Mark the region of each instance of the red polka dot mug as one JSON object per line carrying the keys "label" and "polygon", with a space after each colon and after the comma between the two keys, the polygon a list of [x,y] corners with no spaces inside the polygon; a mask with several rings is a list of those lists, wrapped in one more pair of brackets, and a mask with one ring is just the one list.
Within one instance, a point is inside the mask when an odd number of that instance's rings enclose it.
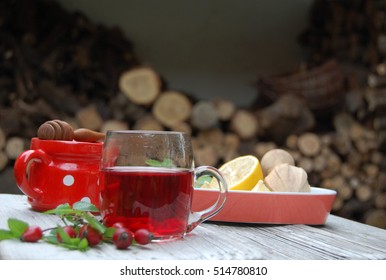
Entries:
{"label": "red polka dot mug", "polygon": [[43,211],[56,208],[59,204],[68,203],[71,205],[78,201],[87,201],[99,207],[100,186],[99,181],[99,168],[101,157],[103,143],[97,142],[84,142],[70,141],[48,140],[41,140],[37,138],[32,138],[29,150],[25,151],[16,159],[14,167],[14,173],[17,185],[23,193],[27,195],[29,203],[35,211]]}

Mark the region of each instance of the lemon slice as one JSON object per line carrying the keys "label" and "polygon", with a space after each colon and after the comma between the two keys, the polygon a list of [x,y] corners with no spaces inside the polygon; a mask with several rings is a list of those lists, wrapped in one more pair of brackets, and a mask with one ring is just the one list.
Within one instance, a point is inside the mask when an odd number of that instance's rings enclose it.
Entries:
{"label": "lemon slice", "polygon": [[[241,156],[227,162],[218,169],[223,175],[228,185],[228,190],[245,190],[250,191],[255,187],[259,180],[263,180],[263,175],[261,166],[259,160],[255,156],[249,155]],[[202,187],[213,189],[218,188],[218,182],[214,179],[209,183],[206,184]]]}

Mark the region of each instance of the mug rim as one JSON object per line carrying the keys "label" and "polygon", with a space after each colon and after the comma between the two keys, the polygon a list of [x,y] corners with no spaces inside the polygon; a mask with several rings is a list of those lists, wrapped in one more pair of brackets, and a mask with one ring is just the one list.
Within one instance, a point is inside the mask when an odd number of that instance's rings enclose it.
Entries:
{"label": "mug rim", "polygon": [[72,154],[82,156],[88,155],[89,156],[95,156],[93,155],[101,156],[102,150],[103,142],[87,142],[73,141],[75,140],[70,141],[60,140],[46,140],[40,139],[37,137],[31,138],[30,150],[41,149],[47,153],[60,154]]}

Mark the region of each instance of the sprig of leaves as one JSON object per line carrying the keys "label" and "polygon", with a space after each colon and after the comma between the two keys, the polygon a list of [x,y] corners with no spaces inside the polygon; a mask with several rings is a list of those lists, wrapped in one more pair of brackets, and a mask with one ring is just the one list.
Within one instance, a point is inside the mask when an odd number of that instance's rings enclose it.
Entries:
{"label": "sprig of leaves", "polygon": [[82,224],[89,223],[91,227],[92,227],[102,234],[105,232],[106,228],[103,224],[96,219],[92,212],[99,213],[98,208],[94,205],[87,202],[81,201],[73,204],[72,208],[68,203],[59,205],[54,209],[43,212],[46,214],[57,214],[67,226],[67,221],[75,225],[73,226],[78,226]]}
{"label": "sprig of leaves", "polygon": [[[71,237],[64,231],[63,226],[59,225],[57,227],[45,230],[43,232],[49,232],[44,234],[42,241],[72,250],[76,250],[85,251],[89,249],[88,239],[79,237],[78,236],[79,231],[82,225],[88,224],[97,231],[102,234],[103,241],[107,242],[111,242],[112,237],[116,229],[107,227],[100,222],[94,214],[98,214],[99,212],[98,208],[94,205],[87,202],[81,201],[74,203],[71,207],[68,203],[59,205],[54,209],[43,212],[45,214],[51,214],[58,215],[66,226],[70,224],[76,231],[78,237]],[[0,241],[10,239],[19,239],[28,228],[29,224],[19,219],[9,218],[7,224],[9,229],[0,229]],[[58,234],[60,237],[60,242],[58,239]]]}
{"label": "sprig of leaves", "polygon": [[[45,235],[42,239],[48,243],[63,247],[72,250],[76,250],[85,251],[89,249],[89,245],[87,239],[85,238],[74,237],[70,237],[63,229],[63,227],[59,226],[56,228],[51,230],[48,235]],[[60,243],[57,237],[57,234],[59,234],[61,240]]]}
{"label": "sprig of leaves", "polygon": [[25,231],[28,227],[29,225],[25,222],[17,219],[11,218],[9,218],[7,222],[8,228],[8,230],[0,229],[0,241],[2,240],[20,238]]}

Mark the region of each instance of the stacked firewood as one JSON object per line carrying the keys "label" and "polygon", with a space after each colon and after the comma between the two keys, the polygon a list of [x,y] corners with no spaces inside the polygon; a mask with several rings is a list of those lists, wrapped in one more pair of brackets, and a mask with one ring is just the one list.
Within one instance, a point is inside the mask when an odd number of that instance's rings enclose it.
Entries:
{"label": "stacked firewood", "polygon": [[325,180],[323,175],[326,171],[318,173],[311,171],[311,177],[315,179],[315,183],[325,187],[338,188],[338,198],[334,207],[335,211],[340,215],[359,220],[381,227],[386,228],[386,193],[385,189],[386,167],[385,157],[386,147],[386,109],[386,63],[386,27],[385,23],[386,5],[384,1],[361,0],[355,1],[335,0],[331,1],[315,0],[311,9],[309,25],[300,37],[300,41],[307,49],[310,56],[308,60],[310,64],[318,63],[333,58],[345,67],[345,93],[342,111],[334,115],[333,119],[334,129],[321,137],[330,143],[329,149],[337,155],[340,162],[338,173],[332,174]]}
{"label": "stacked firewood", "polygon": [[[263,115],[261,125],[272,118],[272,114],[267,115],[261,114],[270,111],[282,103],[287,105],[273,111],[280,114],[279,120],[266,131],[274,132],[260,135],[260,139],[268,139],[269,141],[259,141],[254,148],[256,153],[260,159],[268,150],[279,147],[288,150],[293,156],[297,166],[304,168],[309,176],[309,181],[311,185],[337,190],[337,196],[333,209],[333,213],[386,229],[386,182],[385,127],[382,121],[386,115],[386,90],[386,85],[381,82],[384,77],[382,71],[384,65],[380,64],[376,73],[367,70],[367,82],[361,83],[363,75],[357,76],[358,71],[341,72],[342,83],[335,95],[320,86],[316,92],[324,92],[325,100],[320,96],[316,95],[320,100],[318,106],[313,107],[309,99],[303,97],[303,102],[297,101],[299,108],[291,103],[287,94],[291,93],[299,97],[303,91],[294,91],[293,88],[302,88],[296,84],[306,84],[307,78],[312,79],[315,70],[305,71],[303,80],[295,79],[299,73],[282,75],[279,81],[275,77],[268,79],[271,84],[268,89],[276,96],[276,100],[273,104],[259,110],[259,116]],[[309,117],[294,119],[283,117],[292,115],[285,112],[302,112]],[[259,84],[260,92],[267,91],[267,82]],[[305,88],[303,92],[313,93],[312,88]],[[292,84],[284,88],[277,85]],[[303,126],[303,132],[296,129]],[[307,84],[314,86],[315,82]],[[325,88],[331,88],[330,84]],[[279,101],[285,98],[285,102]],[[304,119],[309,121],[299,121]]]}
{"label": "stacked firewood", "polygon": [[185,92],[168,88],[163,77],[153,68],[142,64],[137,60],[131,43],[118,28],[108,28],[92,23],[83,14],[66,12],[55,2],[42,0],[30,1],[26,0],[16,1],[7,0],[0,3],[0,177],[13,168],[14,161],[20,153],[29,147],[30,138],[37,136],[38,127],[47,120],[60,119],[69,122],[74,128],[83,127],[102,132],[112,129],[166,130],[183,131],[192,135],[195,164],[217,166],[240,155],[253,154],[261,159],[264,153],[274,148],[281,147],[291,152],[297,164],[308,172],[310,185],[334,189],[339,192],[332,212],[342,216],[386,228],[386,149],[385,118],[386,67],[382,63],[366,72],[366,83],[359,82],[356,76],[342,71],[338,60],[326,59],[304,65],[297,71],[283,75],[259,78],[258,93],[266,98],[263,102],[259,101],[247,108],[238,107],[228,99],[198,100]]}
{"label": "stacked firewood", "polygon": [[[117,79],[123,71],[138,65],[132,43],[123,34],[119,28],[109,28],[93,23],[81,13],[69,13],[54,1],[40,0],[23,0],[17,1],[5,0],[0,2],[0,172],[12,166],[13,162],[20,152],[29,147],[30,138],[36,136],[36,131],[40,124],[50,119],[64,119],[78,115],[80,119],[92,117],[92,108],[104,106],[118,91]],[[85,109],[89,103],[94,105],[89,109],[89,117],[83,117]]]}
{"label": "stacked firewood", "polygon": [[351,1],[341,0],[334,0],[330,1],[322,0],[314,0],[310,14],[309,27],[300,35],[300,40],[303,45],[307,46],[310,51],[313,61],[319,61],[331,57],[347,61],[364,64],[368,66],[374,66],[381,62],[385,59],[386,51],[386,26],[385,22],[386,14],[386,5],[384,1],[372,0],[355,0]]}

